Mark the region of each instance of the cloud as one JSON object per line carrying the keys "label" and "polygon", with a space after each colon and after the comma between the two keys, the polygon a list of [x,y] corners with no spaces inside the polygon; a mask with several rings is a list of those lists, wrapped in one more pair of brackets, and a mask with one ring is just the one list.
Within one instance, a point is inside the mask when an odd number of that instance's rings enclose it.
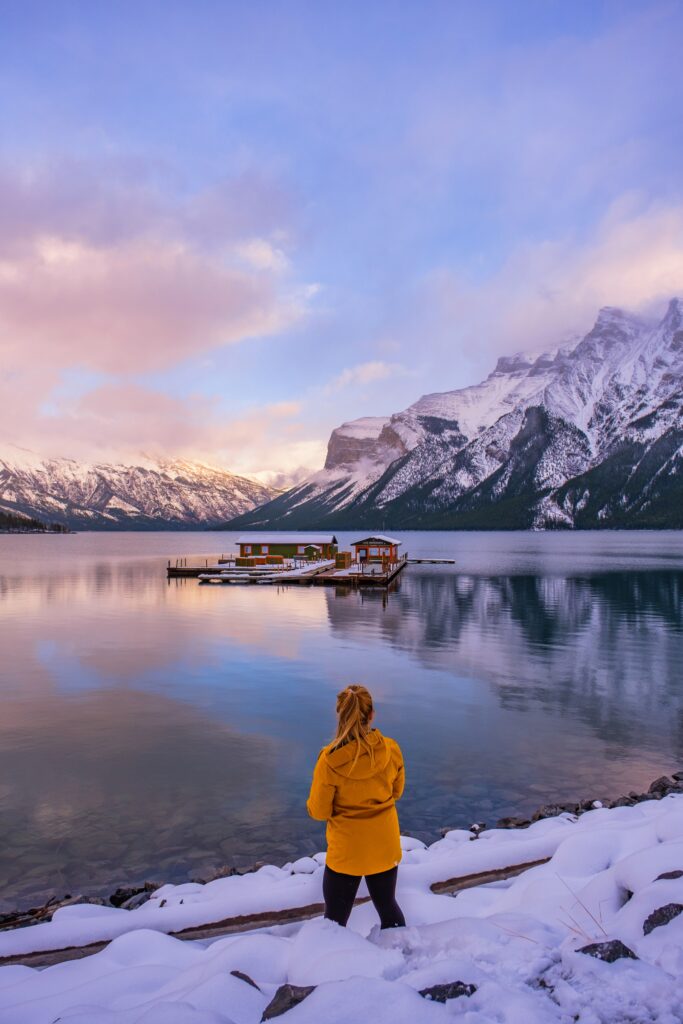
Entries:
{"label": "cloud", "polygon": [[197,395],[180,398],[140,382],[144,375],[201,359],[224,346],[280,333],[305,319],[316,285],[297,281],[285,249],[292,239],[292,214],[281,191],[256,175],[242,175],[193,195],[177,196],[163,190],[148,165],[116,161],[95,165],[73,162],[20,172],[0,166],[0,346],[0,436],[46,455],[66,455],[86,459],[132,459],[141,449],[213,460],[246,472],[257,467],[278,471],[301,466],[303,438],[293,436],[291,419],[301,411],[297,401],[280,401],[237,418],[227,416],[214,400]]}
{"label": "cloud", "polygon": [[589,330],[601,305],[621,306],[632,311],[658,312],[668,298],[683,293],[683,204],[642,206],[637,196],[628,195],[613,204],[592,233],[586,238],[570,237],[518,245],[497,274],[475,284],[448,270],[435,271],[426,281],[422,299],[423,309],[430,311],[420,327],[437,340],[431,352],[432,359],[442,358],[444,366],[460,364],[464,354],[479,365],[489,365],[494,355],[518,349],[551,347],[568,335]]}
{"label": "cloud", "polygon": [[257,270],[267,270],[282,271],[288,268],[289,262],[283,251],[264,239],[260,238],[254,238],[237,246],[237,252],[247,265]]}
{"label": "cloud", "polygon": [[104,372],[144,372],[171,366],[191,356],[250,337],[278,333],[303,316],[305,306],[295,289],[287,292],[273,274],[265,271],[247,272],[211,258],[181,242],[151,239],[122,242],[112,246],[98,246],[45,235],[19,256],[0,261],[0,321],[5,359],[23,361],[27,358],[49,365],[68,366],[76,364]]}
{"label": "cloud", "polygon": [[328,390],[337,391],[351,387],[361,387],[393,376],[407,374],[406,368],[398,364],[379,361],[369,361],[345,369],[328,384]]}
{"label": "cloud", "polygon": [[60,400],[58,388],[52,393],[56,396],[47,409],[34,407],[28,418],[18,401],[0,407],[0,437],[46,457],[65,456],[85,461],[136,462],[142,455],[180,457],[207,462],[278,486],[307,474],[324,460],[325,442],[309,433],[296,419],[300,411],[299,403],[292,401],[253,407],[238,417],[226,416],[218,400],[201,395],[178,397],[132,382],[108,382],[77,396],[69,395]]}
{"label": "cloud", "polygon": [[[0,245],[0,326],[5,364],[33,362],[62,369],[74,365],[107,372],[143,372],[171,366],[189,357],[251,337],[277,334],[304,316],[311,289],[293,282],[282,246],[287,228],[273,229],[278,245],[261,233],[282,205],[280,198],[267,216],[250,200],[248,180],[243,176],[233,183],[235,197],[226,183],[202,194],[174,200],[151,184],[141,168],[136,178],[128,165],[113,164],[98,177],[90,165],[58,164],[52,171],[14,172],[0,168],[0,210],[4,230]],[[266,202],[264,183],[256,179],[254,192]]]}

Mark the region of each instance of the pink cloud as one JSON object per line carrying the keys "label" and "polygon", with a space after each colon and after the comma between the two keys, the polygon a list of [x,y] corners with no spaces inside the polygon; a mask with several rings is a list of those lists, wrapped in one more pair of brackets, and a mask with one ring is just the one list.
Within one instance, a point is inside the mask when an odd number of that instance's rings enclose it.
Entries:
{"label": "pink cloud", "polygon": [[[177,398],[134,384],[134,375],[170,367],[224,346],[260,336],[276,334],[305,316],[313,288],[295,281],[287,251],[293,237],[291,203],[283,190],[258,174],[246,173],[201,192],[173,198],[158,185],[165,169],[130,160],[97,165],[71,162],[19,172],[0,166],[0,217],[4,228],[0,243],[0,440],[30,448],[44,455],[67,455],[78,458],[131,460],[142,451],[208,459],[246,471],[281,461],[273,452],[277,440],[287,448],[303,443],[291,421],[300,406],[284,402],[231,419],[206,397]],[[104,383],[78,398],[60,398],[61,372],[70,368],[91,372]]]}
{"label": "pink cloud", "polygon": [[226,416],[218,401],[195,395],[179,398],[132,383],[107,383],[88,392],[78,399],[53,407],[49,413],[40,409],[40,394],[53,383],[51,375],[41,376],[38,394],[32,393],[30,385],[39,380],[26,374],[14,391],[14,402],[0,404],[0,437],[46,457],[64,456],[89,461],[136,462],[142,455],[182,457],[207,462],[249,475],[255,473],[265,481],[284,480],[318,465],[324,454],[324,446],[318,438],[309,435],[296,419],[301,407],[295,402],[282,402],[249,409],[237,417]]}
{"label": "pink cloud", "polygon": [[52,168],[19,172],[0,167],[0,218],[4,226],[0,247],[0,335],[6,364],[29,361],[61,368],[76,364],[105,372],[146,371],[168,366],[193,355],[256,335],[277,333],[302,315],[308,291],[293,283],[286,258],[257,264],[244,258],[244,251],[280,251],[290,231],[291,214],[281,191],[256,175],[244,174],[201,193],[173,200],[156,185],[150,168],[140,163],[121,161],[102,166],[63,162]]}
{"label": "pink cloud", "polygon": [[31,359],[62,367],[76,364],[107,372],[142,372],[169,366],[185,358],[252,336],[276,333],[301,316],[304,308],[294,289],[288,292],[276,274],[230,266],[182,244],[157,240],[128,242],[103,248],[47,236],[36,240],[30,251],[17,258],[0,261],[0,329],[6,358]]}

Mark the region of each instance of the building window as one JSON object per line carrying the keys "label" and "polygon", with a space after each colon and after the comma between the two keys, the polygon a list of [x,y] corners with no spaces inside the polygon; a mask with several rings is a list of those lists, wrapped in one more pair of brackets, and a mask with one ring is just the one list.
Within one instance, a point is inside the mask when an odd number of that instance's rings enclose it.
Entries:
{"label": "building window", "polygon": [[304,554],[305,552],[305,545],[304,545],[299,544],[297,548],[297,553],[300,554]]}
{"label": "building window", "polygon": [[261,550],[262,554],[265,555],[269,554],[269,545],[265,544],[263,544]]}
{"label": "building window", "polygon": [[251,549],[252,551],[251,545],[244,545],[244,551],[245,555],[247,555],[251,554]]}
{"label": "building window", "polygon": [[370,548],[370,555],[372,556],[376,556],[379,554],[379,550],[377,547],[374,547]]}

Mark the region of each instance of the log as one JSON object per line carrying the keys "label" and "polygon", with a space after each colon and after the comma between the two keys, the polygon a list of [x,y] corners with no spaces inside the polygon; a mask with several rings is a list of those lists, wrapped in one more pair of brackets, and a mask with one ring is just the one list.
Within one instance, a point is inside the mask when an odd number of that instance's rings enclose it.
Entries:
{"label": "log", "polygon": [[[305,906],[274,911],[267,911],[227,918],[222,920],[167,933],[172,937],[188,941],[217,938],[227,935],[302,921],[321,915],[324,911],[324,903],[313,903]],[[527,870],[547,862],[550,857],[498,869],[464,875],[433,883],[430,888],[434,894],[453,893],[480,885],[515,877]],[[99,952],[108,945],[108,940],[87,945],[4,957],[0,957],[0,966],[21,965],[32,967],[47,967],[63,962],[82,958]],[[369,902],[370,897],[360,897],[354,902],[356,906]]]}

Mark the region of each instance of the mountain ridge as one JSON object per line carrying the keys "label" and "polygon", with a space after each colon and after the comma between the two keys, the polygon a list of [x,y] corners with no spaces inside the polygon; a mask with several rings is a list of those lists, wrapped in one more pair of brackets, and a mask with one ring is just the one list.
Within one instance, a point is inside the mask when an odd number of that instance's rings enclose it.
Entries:
{"label": "mountain ridge", "polygon": [[18,456],[0,454],[0,511],[8,515],[22,515],[67,526],[72,529],[109,530],[144,529],[188,529],[214,526],[271,498],[278,492],[273,488],[201,462],[142,456],[139,464],[109,463],[83,463],[67,458],[42,458],[35,453],[16,448]]}
{"label": "mountain ridge", "polygon": [[264,505],[231,521],[230,527],[311,528],[528,529],[683,526],[683,301],[674,297],[659,322],[609,305],[601,309],[591,330],[580,339],[539,353],[503,356],[482,383],[454,391],[426,394],[400,413],[347,422],[332,431],[324,469]]}

